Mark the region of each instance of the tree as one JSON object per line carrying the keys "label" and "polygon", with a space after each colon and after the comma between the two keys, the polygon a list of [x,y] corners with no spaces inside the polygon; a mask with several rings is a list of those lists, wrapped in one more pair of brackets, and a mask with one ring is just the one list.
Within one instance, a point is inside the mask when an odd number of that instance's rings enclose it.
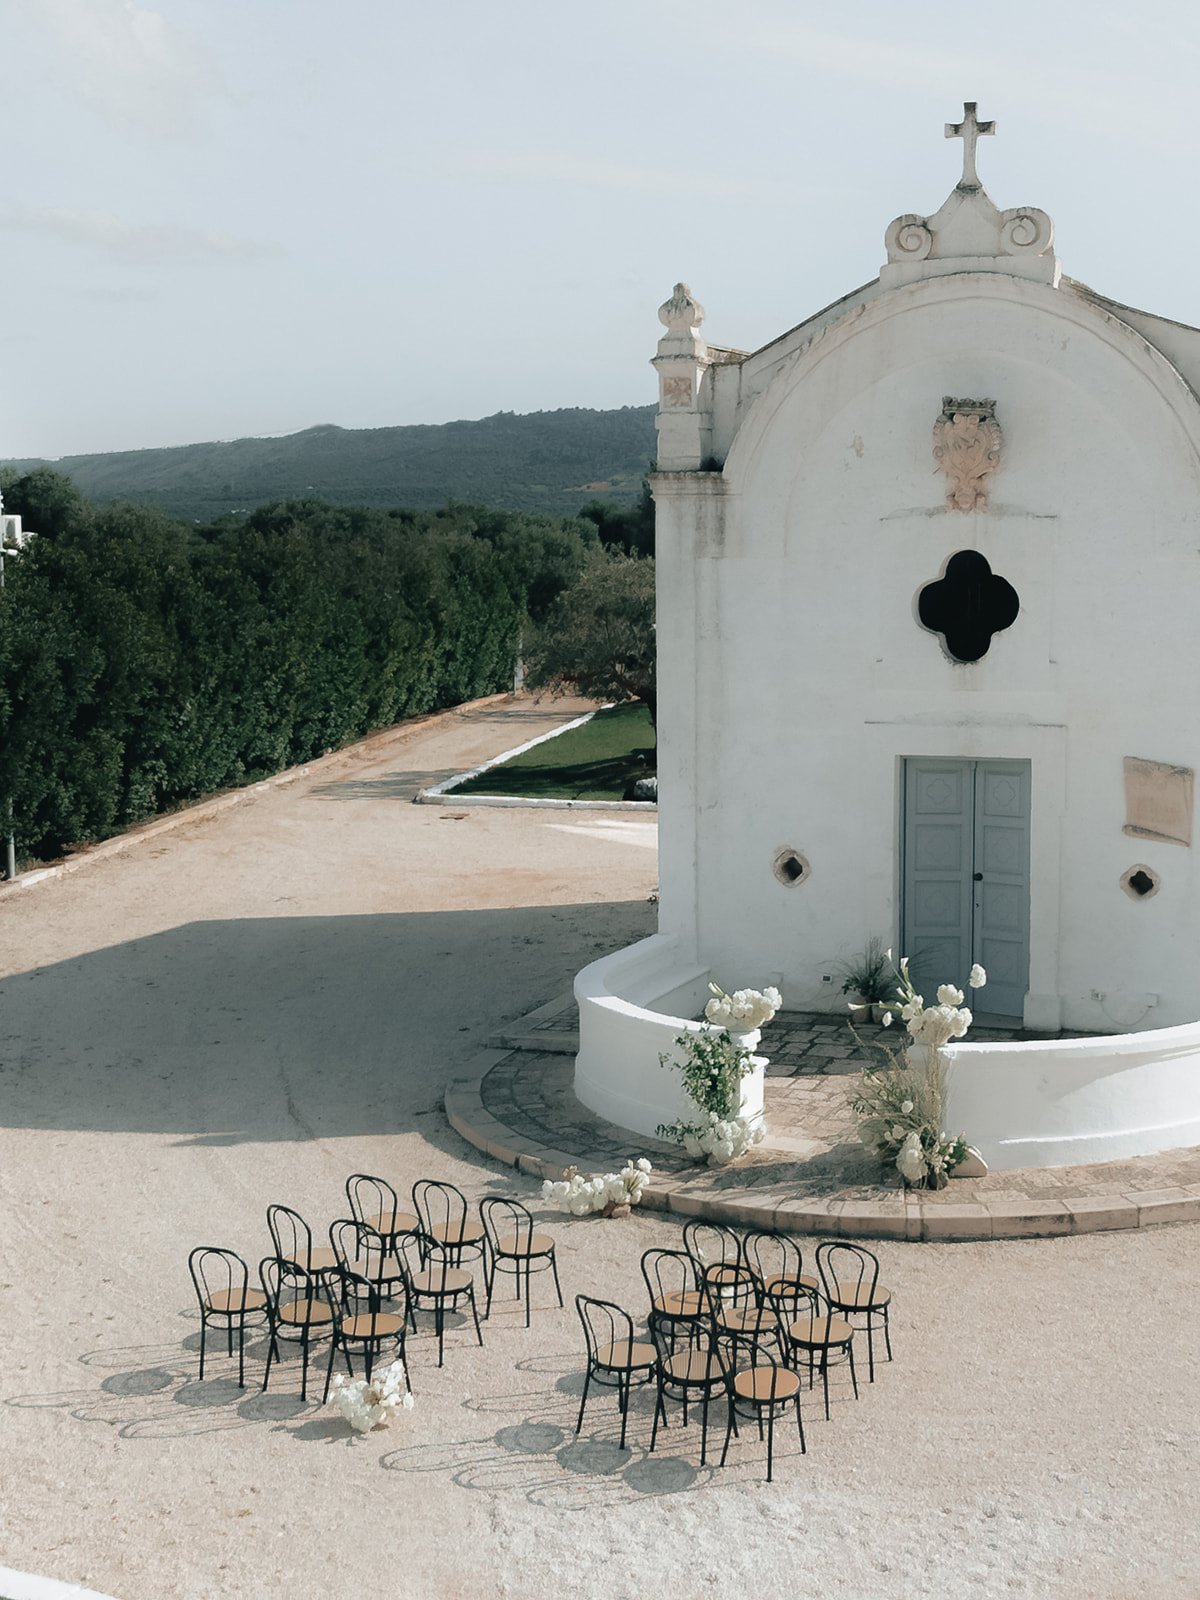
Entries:
{"label": "tree", "polygon": [[655,567],[653,560],[611,554],[594,557],[577,580],[553,602],[529,649],[525,682],[530,686],[548,688],[555,693],[576,692],[591,698],[638,701],[647,705],[653,722],[656,718]]}

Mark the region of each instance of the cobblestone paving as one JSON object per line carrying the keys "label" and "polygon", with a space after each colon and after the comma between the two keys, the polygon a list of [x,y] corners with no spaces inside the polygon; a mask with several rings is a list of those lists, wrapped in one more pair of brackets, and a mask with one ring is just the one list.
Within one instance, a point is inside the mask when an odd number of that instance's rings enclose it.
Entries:
{"label": "cobblestone paving", "polygon": [[[657,1169],[691,1194],[735,1198],[740,1191],[756,1204],[823,1198],[860,1202],[899,1201],[904,1192],[898,1178],[881,1170],[857,1140],[850,1106],[851,1078],[866,1062],[871,1046],[888,1038],[883,1029],[863,1029],[857,1042],[841,1017],[791,1013],[778,1018],[764,1034],[762,1050],[771,1054],[766,1087],[767,1141],[733,1169],[696,1168],[670,1146],[630,1134],[590,1114],[573,1096],[573,1057],[558,1050],[515,1050],[490,1070],[482,1084],[483,1106],[498,1122],[535,1145],[575,1160],[583,1170],[610,1169],[631,1155],[649,1153]],[[1187,1202],[1200,1195],[1200,1150],[1185,1149],[1101,1165],[999,1172],[980,1180],[956,1180],[941,1192],[921,1192],[921,1206],[1017,1207],[1030,1201],[1086,1205],[1136,1196],[1138,1201]],[[972,1040],[1030,1037],[1012,1029],[972,1029]],[[565,1005],[547,1020],[564,1033],[576,1024],[572,1006]]]}

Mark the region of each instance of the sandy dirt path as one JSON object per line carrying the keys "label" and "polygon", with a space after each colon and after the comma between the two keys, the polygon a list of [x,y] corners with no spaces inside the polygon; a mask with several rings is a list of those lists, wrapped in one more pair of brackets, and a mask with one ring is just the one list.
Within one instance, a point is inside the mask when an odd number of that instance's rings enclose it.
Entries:
{"label": "sandy dirt path", "polygon": [[125,1600],[235,1596],[335,1600],[372,1590],[391,1596],[697,1596],[750,1589],[758,1595],[1115,1597],[1200,1594],[1196,1520],[1200,1361],[1193,1320],[1200,1256],[1196,1227],[1026,1243],[885,1247],[881,1253],[896,1299],[896,1360],[857,1404],[838,1380],[831,1425],[808,1408],[809,1456],[787,1443],[768,1491],[759,1443],[747,1435],[724,1470],[698,1469],[698,1433],[674,1427],[649,1457],[649,1404],[634,1405],[630,1452],[617,1451],[613,1401],[596,1401],[576,1442],[581,1340],[570,1297],[582,1289],[641,1306],[640,1251],[678,1236],[666,1219],[554,1221],[569,1309],[560,1313],[539,1285],[532,1330],[505,1300],[485,1328],[485,1349],[454,1328],[441,1372],[424,1331],[410,1349],[418,1405],[389,1430],[359,1441],[314,1402],[302,1406],[293,1364],[260,1396],[261,1345],[242,1392],[220,1358],[195,1382],[196,1316],[184,1260],[194,1242],[230,1243],[255,1262],[267,1249],[263,1210],[274,1199],[294,1205],[320,1230],[346,1209],[341,1187],[350,1170],[379,1170],[403,1188],[423,1174],[536,1203],[535,1185],[486,1161],[449,1131],[439,1108],[444,1084],[500,1024],[563,992],[580,964],[653,928],[653,825],[624,816],[411,806],[415,789],[531,736],[577,709],[512,703],[475,709],[371,750],[0,903],[0,1564],[85,1583]]}

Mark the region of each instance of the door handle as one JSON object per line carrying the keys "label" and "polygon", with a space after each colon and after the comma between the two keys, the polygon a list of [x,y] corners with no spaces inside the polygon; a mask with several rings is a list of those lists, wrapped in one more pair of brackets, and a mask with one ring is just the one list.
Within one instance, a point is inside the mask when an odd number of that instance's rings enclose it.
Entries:
{"label": "door handle", "polygon": [[973,875],[973,881],[978,882],[983,881],[983,872],[975,872]]}

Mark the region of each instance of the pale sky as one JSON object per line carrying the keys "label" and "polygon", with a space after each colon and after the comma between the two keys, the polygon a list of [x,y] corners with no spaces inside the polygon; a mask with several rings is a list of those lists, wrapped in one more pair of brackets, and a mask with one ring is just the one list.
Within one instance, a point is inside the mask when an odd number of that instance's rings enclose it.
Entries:
{"label": "pale sky", "polygon": [[1200,76],[1200,8],[1171,0],[1013,0],[987,5],[868,0],[841,6],[797,0],[424,0],[0,0],[0,459],[287,432],[327,421],[358,428],[572,406],[604,407],[651,402],[657,306],[682,277],[705,305],[712,342],[753,349],[879,272],[884,228],[899,212],[933,212],[959,178],[961,145],[942,136],[970,98],[999,131],[979,144],[979,174],[998,206],[1037,205],[1052,214],[1063,270],[1115,299],[1200,325],[1194,104]]}

